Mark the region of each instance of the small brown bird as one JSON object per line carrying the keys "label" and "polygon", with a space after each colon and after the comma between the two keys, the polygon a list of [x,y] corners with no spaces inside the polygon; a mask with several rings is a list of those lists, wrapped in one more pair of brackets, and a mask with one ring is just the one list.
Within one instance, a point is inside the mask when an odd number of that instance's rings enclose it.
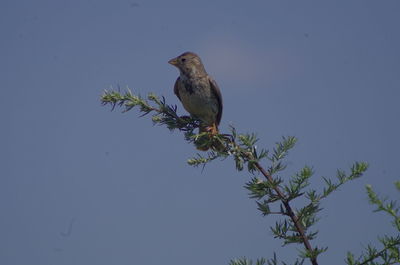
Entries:
{"label": "small brown bird", "polygon": [[178,68],[180,72],[180,76],[176,80],[174,88],[174,92],[182,103],[184,108],[193,116],[197,118],[201,121],[199,129],[199,133],[205,132],[209,132],[213,135],[218,134],[218,126],[221,120],[223,108],[222,98],[220,90],[217,84],[212,77],[208,75],[204,67],[200,58],[197,54],[190,52],[185,52],[179,56],[170,60],[168,63]]}

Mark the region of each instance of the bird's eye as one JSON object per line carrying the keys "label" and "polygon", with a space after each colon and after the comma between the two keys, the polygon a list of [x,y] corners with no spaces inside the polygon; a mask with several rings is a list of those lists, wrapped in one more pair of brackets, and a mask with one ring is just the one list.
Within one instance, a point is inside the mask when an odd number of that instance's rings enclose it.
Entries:
{"label": "bird's eye", "polygon": [[182,57],[181,62],[185,62],[186,60],[187,59],[183,58]]}

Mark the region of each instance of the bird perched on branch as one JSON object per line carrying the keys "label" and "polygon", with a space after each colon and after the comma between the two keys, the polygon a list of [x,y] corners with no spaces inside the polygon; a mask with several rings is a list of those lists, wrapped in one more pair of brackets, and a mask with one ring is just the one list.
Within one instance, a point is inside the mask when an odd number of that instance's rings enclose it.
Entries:
{"label": "bird perched on branch", "polygon": [[[218,126],[221,120],[223,107],[221,92],[217,84],[212,77],[208,75],[199,56],[192,52],[186,52],[172,59],[167,62],[179,69],[180,74],[175,83],[174,92],[181,102],[184,108],[193,116],[197,118],[201,121],[198,133],[209,132],[212,136],[218,134]],[[206,150],[209,148],[207,147],[201,150]]]}

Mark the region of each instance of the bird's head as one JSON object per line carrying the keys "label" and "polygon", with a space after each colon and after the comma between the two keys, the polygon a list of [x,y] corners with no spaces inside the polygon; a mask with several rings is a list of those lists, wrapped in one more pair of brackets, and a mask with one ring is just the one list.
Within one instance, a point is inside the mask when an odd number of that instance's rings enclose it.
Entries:
{"label": "bird's head", "polygon": [[188,77],[200,76],[205,75],[207,74],[200,58],[198,55],[192,52],[185,52],[177,57],[172,59],[168,61],[168,63],[176,67],[180,70],[181,75]]}

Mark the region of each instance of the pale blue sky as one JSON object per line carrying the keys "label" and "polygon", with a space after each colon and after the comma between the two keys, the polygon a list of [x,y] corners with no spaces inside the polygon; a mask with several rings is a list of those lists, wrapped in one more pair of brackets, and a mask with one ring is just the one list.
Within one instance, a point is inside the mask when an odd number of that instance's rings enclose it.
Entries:
{"label": "pale blue sky", "polygon": [[334,176],[337,168],[347,169],[354,161],[367,161],[372,165],[364,177],[347,185],[324,202],[318,226],[320,232],[317,242],[330,248],[320,259],[321,264],[342,264],[347,250],[358,253],[366,243],[375,241],[376,236],[393,232],[386,215],[374,213],[366,198],[365,185],[371,183],[380,194],[399,198],[392,183],[400,177],[399,149],[400,81],[400,4],[397,0],[313,1],[175,1],[107,1],[103,0],[63,1],[55,0],[21,1],[1,0],[0,5],[0,118],[1,122],[0,183],[0,264],[14,265],[161,264],[226,264],[234,257],[271,257],[274,251],[289,264],[297,254],[294,247],[281,248],[281,242],[272,238],[268,227],[274,224],[274,218],[263,218],[243,187],[250,174],[236,172],[231,159],[213,163],[203,171],[189,167],[185,161],[197,152],[184,142],[181,133],[171,133],[163,127],[154,127],[148,117],[140,118],[135,110],[122,114],[100,106],[99,97],[103,90],[112,86],[128,87],[143,95],[151,91],[164,96],[170,104],[179,104],[171,89],[179,72],[166,61],[185,51],[193,51],[201,56],[208,72],[215,78],[222,90],[224,107],[221,129],[224,133],[232,122],[240,132],[256,132],[260,138],[260,145],[269,148],[284,135],[298,136],[299,143],[289,156],[286,178],[306,164],[314,167],[313,187],[322,188],[321,176]]}

